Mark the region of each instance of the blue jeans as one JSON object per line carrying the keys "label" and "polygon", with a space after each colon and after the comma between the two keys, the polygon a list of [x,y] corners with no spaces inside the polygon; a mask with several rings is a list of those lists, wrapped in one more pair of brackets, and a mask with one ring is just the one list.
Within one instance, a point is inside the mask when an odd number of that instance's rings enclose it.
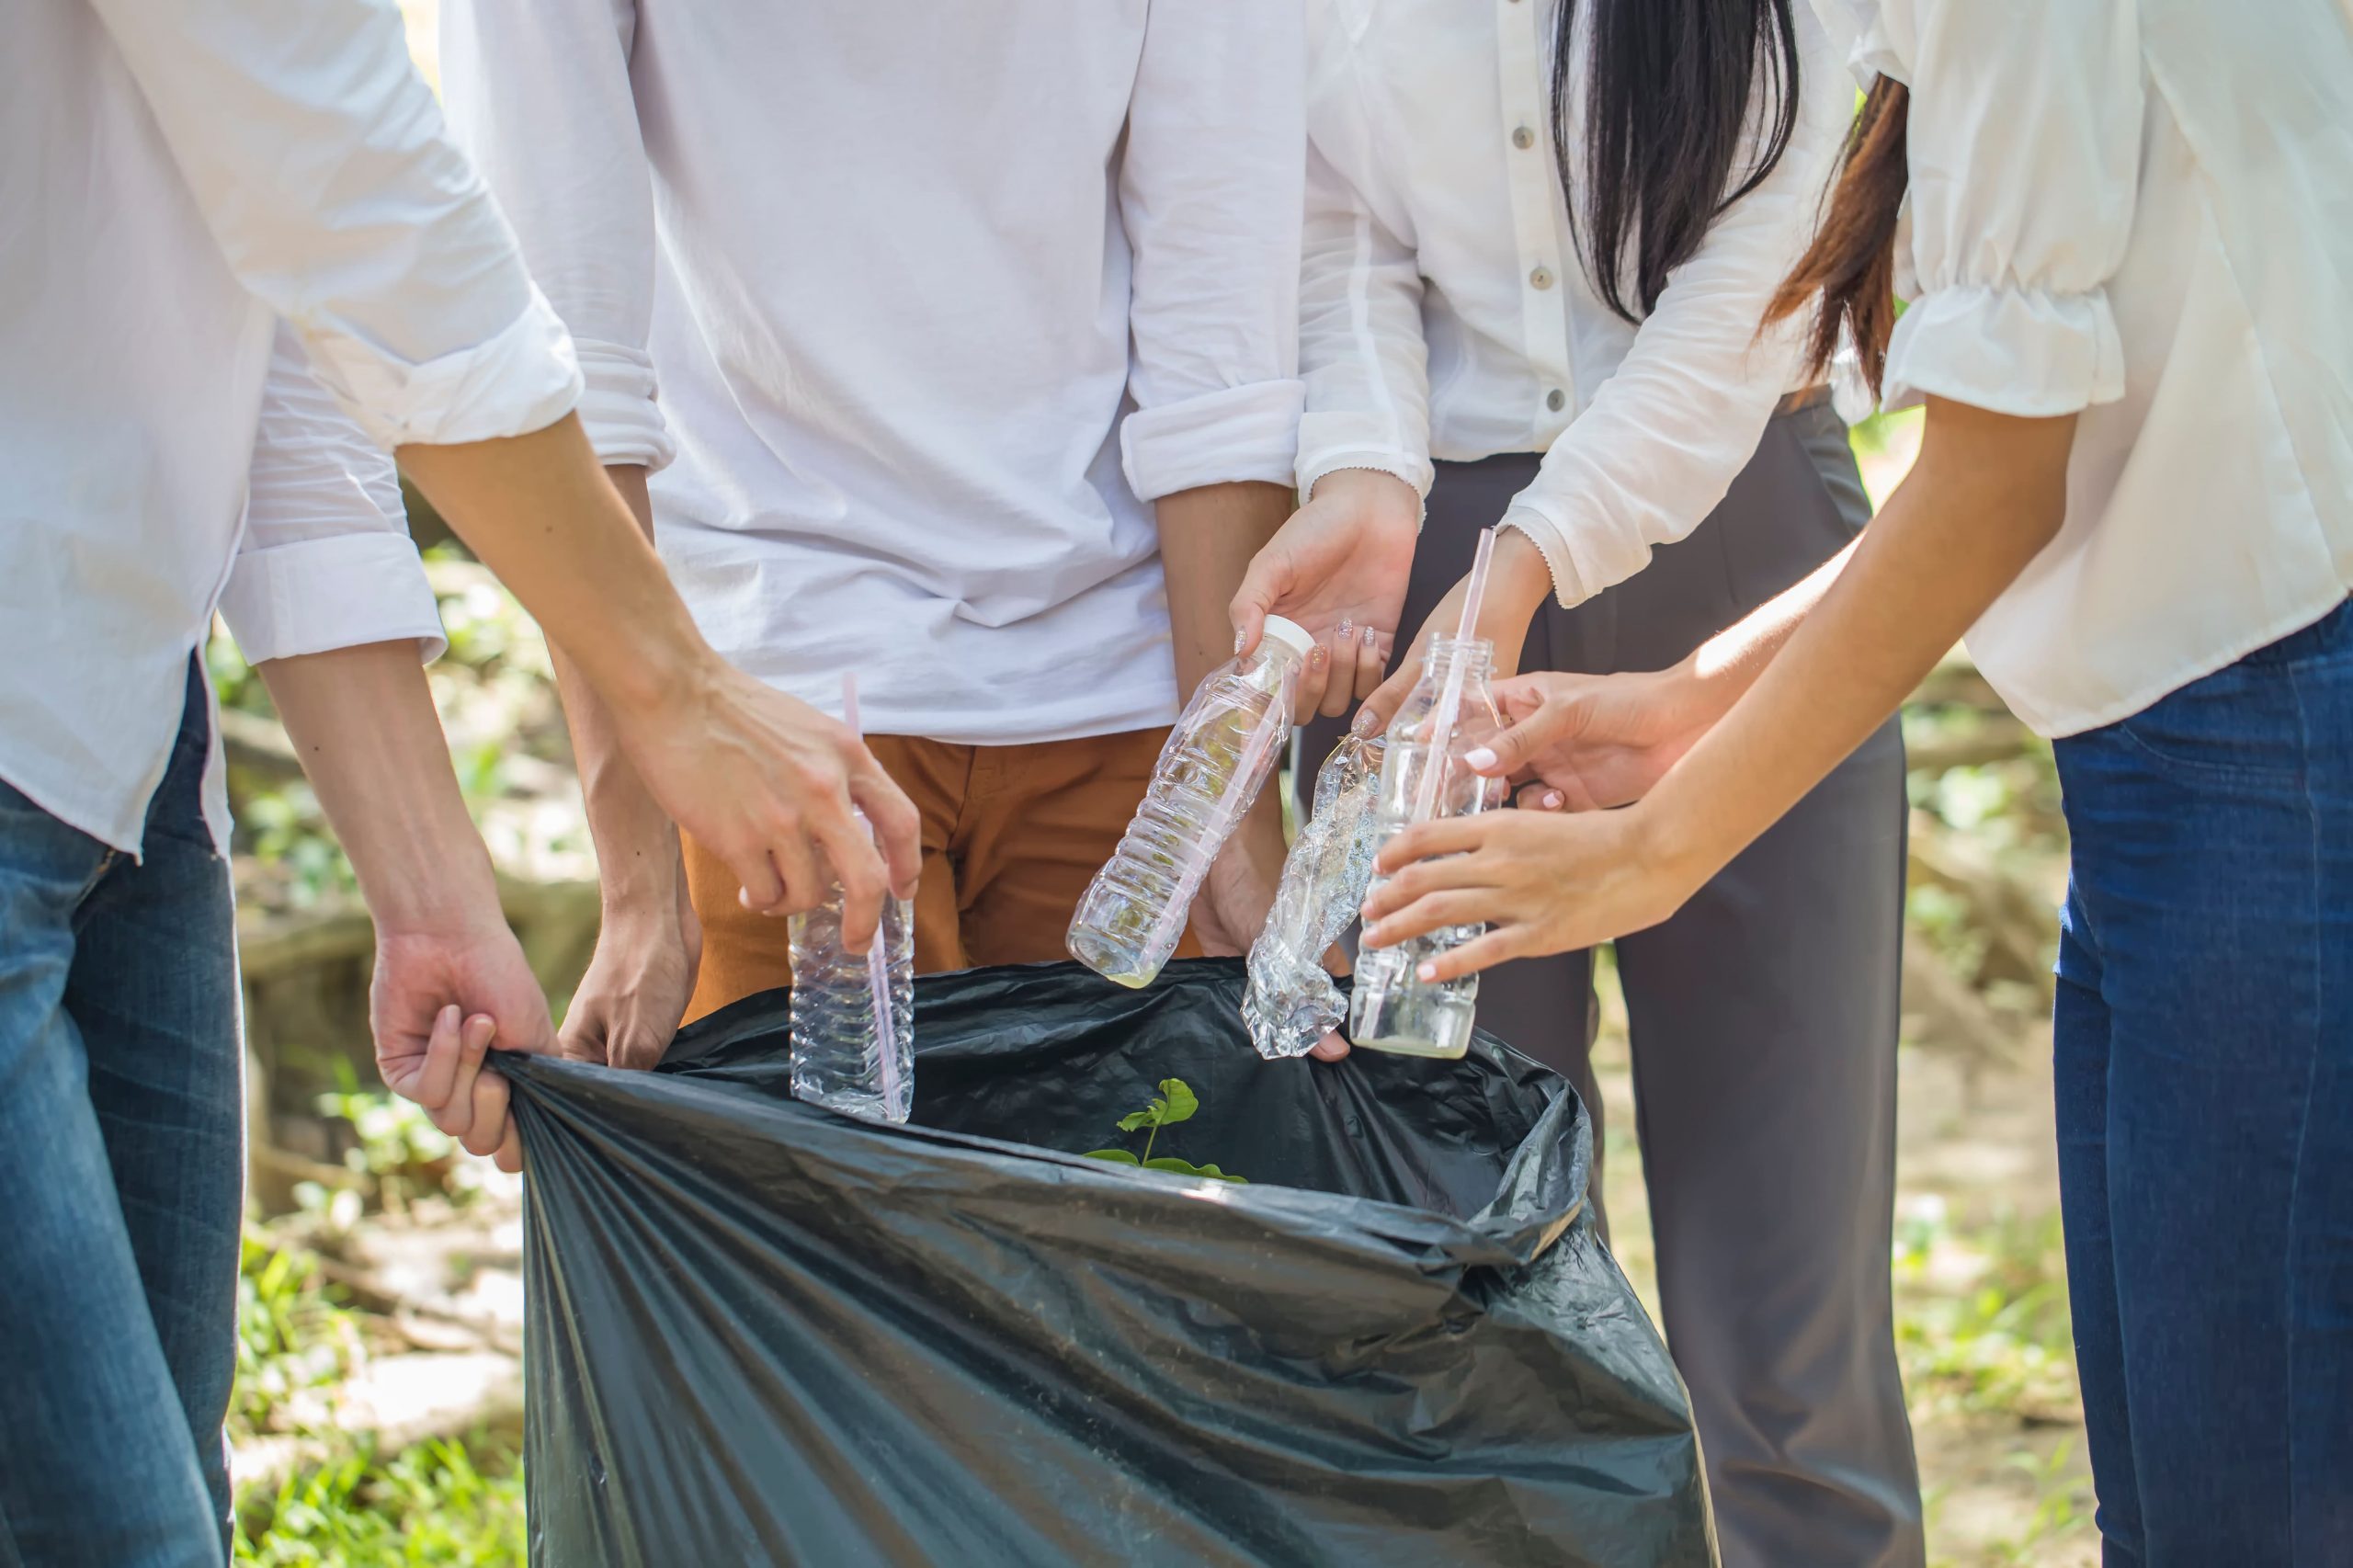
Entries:
{"label": "blue jeans", "polygon": [[30,1568],[215,1568],[225,1560],[230,1501],[222,1426],[233,1379],[242,1174],[242,1057],[229,866],[212,846],[199,807],[208,733],[201,677],[192,668],[184,726],[148,812],[138,862],[63,824],[0,783],[0,1564]]}
{"label": "blue jeans", "polygon": [[2106,1563],[2141,1568],[2264,1568],[2353,1562],[2353,606],[2172,695],[2129,720],[2056,744],[2074,852],[2060,961],[2054,1047],[2063,1202],[2075,1333]]}

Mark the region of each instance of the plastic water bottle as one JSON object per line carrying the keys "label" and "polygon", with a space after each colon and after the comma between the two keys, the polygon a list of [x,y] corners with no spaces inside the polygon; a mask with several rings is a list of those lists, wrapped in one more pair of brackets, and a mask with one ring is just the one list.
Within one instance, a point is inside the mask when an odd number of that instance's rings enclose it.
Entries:
{"label": "plastic water bottle", "polygon": [[1268,921],[1251,950],[1243,1013],[1256,1050],[1267,1060],[1302,1055],[1347,1017],[1347,1006],[1322,960],[1356,917],[1367,892],[1374,858],[1384,838],[1376,809],[1384,743],[1351,735],[1334,751],[1319,772],[1309,821],[1289,851]]}
{"label": "plastic water bottle", "polygon": [[1259,647],[1248,657],[1231,661],[1202,681],[1165,744],[1143,799],[1113,857],[1098,872],[1079,904],[1066,940],[1072,957],[1119,984],[1141,989],[1154,979],[1182,937],[1195,897],[1211,863],[1278,766],[1289,733],[1291,695],[1313,641],[1303,629],[1282,618],[1268,617]]}
{"label": "plastic water bottle", "polygon": [[910,902],[886,893],[870,954],[851,954],[841,940],[845,896],[837,881],[818,908],[790,916],[788,925],[793,983],[790,1022],[791,1085],[794,1097],[868,1119],[904,1122],[911,1112],[913,1095],[913,920]]}
{"label": "plastic water bottle", "polygon": [[[1464,754],[1487,743],[1505,727],[1487,687],[1493,644],[1485,640],[1443,639],[1430,643],[1418,682],[1389,727],[1376,804],[1378,842],[1382,843],[1415,820],[1417,809],[1427,805],[1429,818],[1468,815],[1502,802],[1503,781],[1482,778],[1462,761]],[[1417,978],[1417,965],[1481,934],[1483,926],[1448,927],[1388,948],[1360,948],[1350,1012],[1349,1038],[1354,1046],[1405,1054],[1454,1058],[1466,1052],[1474,1021],[1477,975],[1430,983]],[[1433,733],[1442,716],[1443,692],[1459,665],[1459,700],[1443,756],[1432,749]],[[1439,768],[1424,801],[1425,774],[1431,767]]]}

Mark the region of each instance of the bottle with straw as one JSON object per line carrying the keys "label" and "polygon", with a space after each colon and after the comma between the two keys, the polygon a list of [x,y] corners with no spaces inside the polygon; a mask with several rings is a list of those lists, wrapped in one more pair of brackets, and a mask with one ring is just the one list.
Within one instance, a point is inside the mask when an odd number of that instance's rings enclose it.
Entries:
{"label": "bottle with straw", "polygon": [[[1388,728],[1377,807],[1381,842],[1413,823],[1477,812],[1501,802],[1502,788],[1472,772],[1462,757],[1500,733],[1504,723],[1488,689],[1493,644],[1474,635],[1495,543],[1492,528],[1481,535],[1458,627],[1451,638],[1433,638],[1426,653],[1419,680]],[[1430,1057],[1461,1057],[1468,1049],[1475,1011],[1477,976],[1429,983],[1417,978],[1418,964],[1480,934],[1481,926],[1450,927],[1388,948],[1363,949],[1358,956],[1349,1017],[1349,1038],[1356,1047]]]}
{"label": "bottle with straw", "polygon": [[[790,1015],[791,1087],[795,1097],[869,1119],[904,1122],[911,1112],[913,1094],[913,920],[910,902],[885,894],[880,926],[865,955],[848,953],[843,942],[844,893],[837,881],[821,906],[790,918],[789,934],[794,984]],[[844,721],[855,733],[860,729],[855,676],[846,673],[843,681]]]}

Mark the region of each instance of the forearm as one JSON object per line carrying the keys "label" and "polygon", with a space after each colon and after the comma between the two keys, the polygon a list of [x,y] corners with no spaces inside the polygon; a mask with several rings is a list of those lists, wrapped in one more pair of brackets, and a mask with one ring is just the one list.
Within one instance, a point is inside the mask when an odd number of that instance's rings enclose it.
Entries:
{"label": "forearm", "polygon": [[[1176,676],[1180,694],[1188,698],[1209,673],[1233,656],[1233,634],[1228,608],[1254,557],[1290,516],[1293,494],[1280,484],[1233,483],[1202,487],[1165,496],[1155,504],[1170,617]],[[1254,857],[1279,864],[1284,852],[1279,799],[1267,790],[1237,830],[1235,840]]]}
{"label": "forearm", "polygon": [[477,556],[507,585],[606,702],[625,712],[644,712],[676,699],[680,687],[710,655],[629,507],[600,468],[576,419],[569,415],[543,430],[507,439],[451,446],[406,446],[396,454],[406,472]]}
{"label": "forearm", "polygon": [[[646,787],[622,749],[612,712],[584,671],[561,647],[551,647],[582,784],[586,815],[598,862],[600,889],[608,918],[623,910],[652,910],[667,919],[675,907],[683,873],[676,828]],[[606,471],[645,539],[653,533],[645,468],[629,464]]]}
{"label": "forearm", "polygon": [[1665,835],[1656,848],[1664,859],[1705,875],[1727,862],[1868,737],[2055,534],[2064,516],[2064,472],[2074,420],[2014,420],[1937,403],[1919,465],[1852,550],[1842,572],[1826,567],[1804,585],[1819,588],[1809,614],[1802,595],[1784,607],[1785,645],[1756,675],[1746,696],[1665,777],[1643,807]]}
{"label": "forearm", "polygon": [[1727,711],[1751,687],[1847,567],[1862,540],[1859,537],[1802,580],[1696,649],[1685,661],[1685,670],[1711,699],[1716,712]]}
{"label": "forearm", "polygon": [[1292,495],[1285,486],[1262,483],[1234,483],[1203,486],[1162,497],[1155,505],[1179,694],[1188,699],[1204,676],[1233,656],[1233,633],[1228,608],[1254,557],[1290,515]]}
{"label": "forearm", "polygon": [[461,799],[443,733],[412,640],[266,661],[258,666],[313,789],[349,859],[381,933],[437,932],[504,926],[491,862]]}

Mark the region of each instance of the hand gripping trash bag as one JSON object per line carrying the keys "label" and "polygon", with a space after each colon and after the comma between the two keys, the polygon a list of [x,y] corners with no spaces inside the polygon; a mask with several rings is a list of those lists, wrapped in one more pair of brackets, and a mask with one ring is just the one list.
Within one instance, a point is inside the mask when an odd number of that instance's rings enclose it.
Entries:
{"label": "hand gripping trash bag", "polygon": [[[1068,964],[978,971],[916,981],[917,1090],[912,1126],[869,1125],[790,1099],[786,992],[750,997],[680,1033],[661,1072],[636,1074],[546,1058],[507,1058],[527,1153],[527,1471],[533,1562],[549,1566],[1058,1568],[1062,1565],[1598,1565],[1667,1568],[1714,1562],[1700,1465],[1684,1392],[1661,1343],[1583,1210],[1589,1132],[1564,1081],[1485,1035],[1457,1062],[1356,1053],[1339,1065],[1260,1060],[1240,1018],[1241,963],[1196,960],[1131,993]],[[1243,1175],[1245,1187],[1080,1158],[1077,1152],[1126,1142],[1113,1125],[1173,1075],[1199,1093],[1200,1114],[1159,1134],[1155,1151]]]}

